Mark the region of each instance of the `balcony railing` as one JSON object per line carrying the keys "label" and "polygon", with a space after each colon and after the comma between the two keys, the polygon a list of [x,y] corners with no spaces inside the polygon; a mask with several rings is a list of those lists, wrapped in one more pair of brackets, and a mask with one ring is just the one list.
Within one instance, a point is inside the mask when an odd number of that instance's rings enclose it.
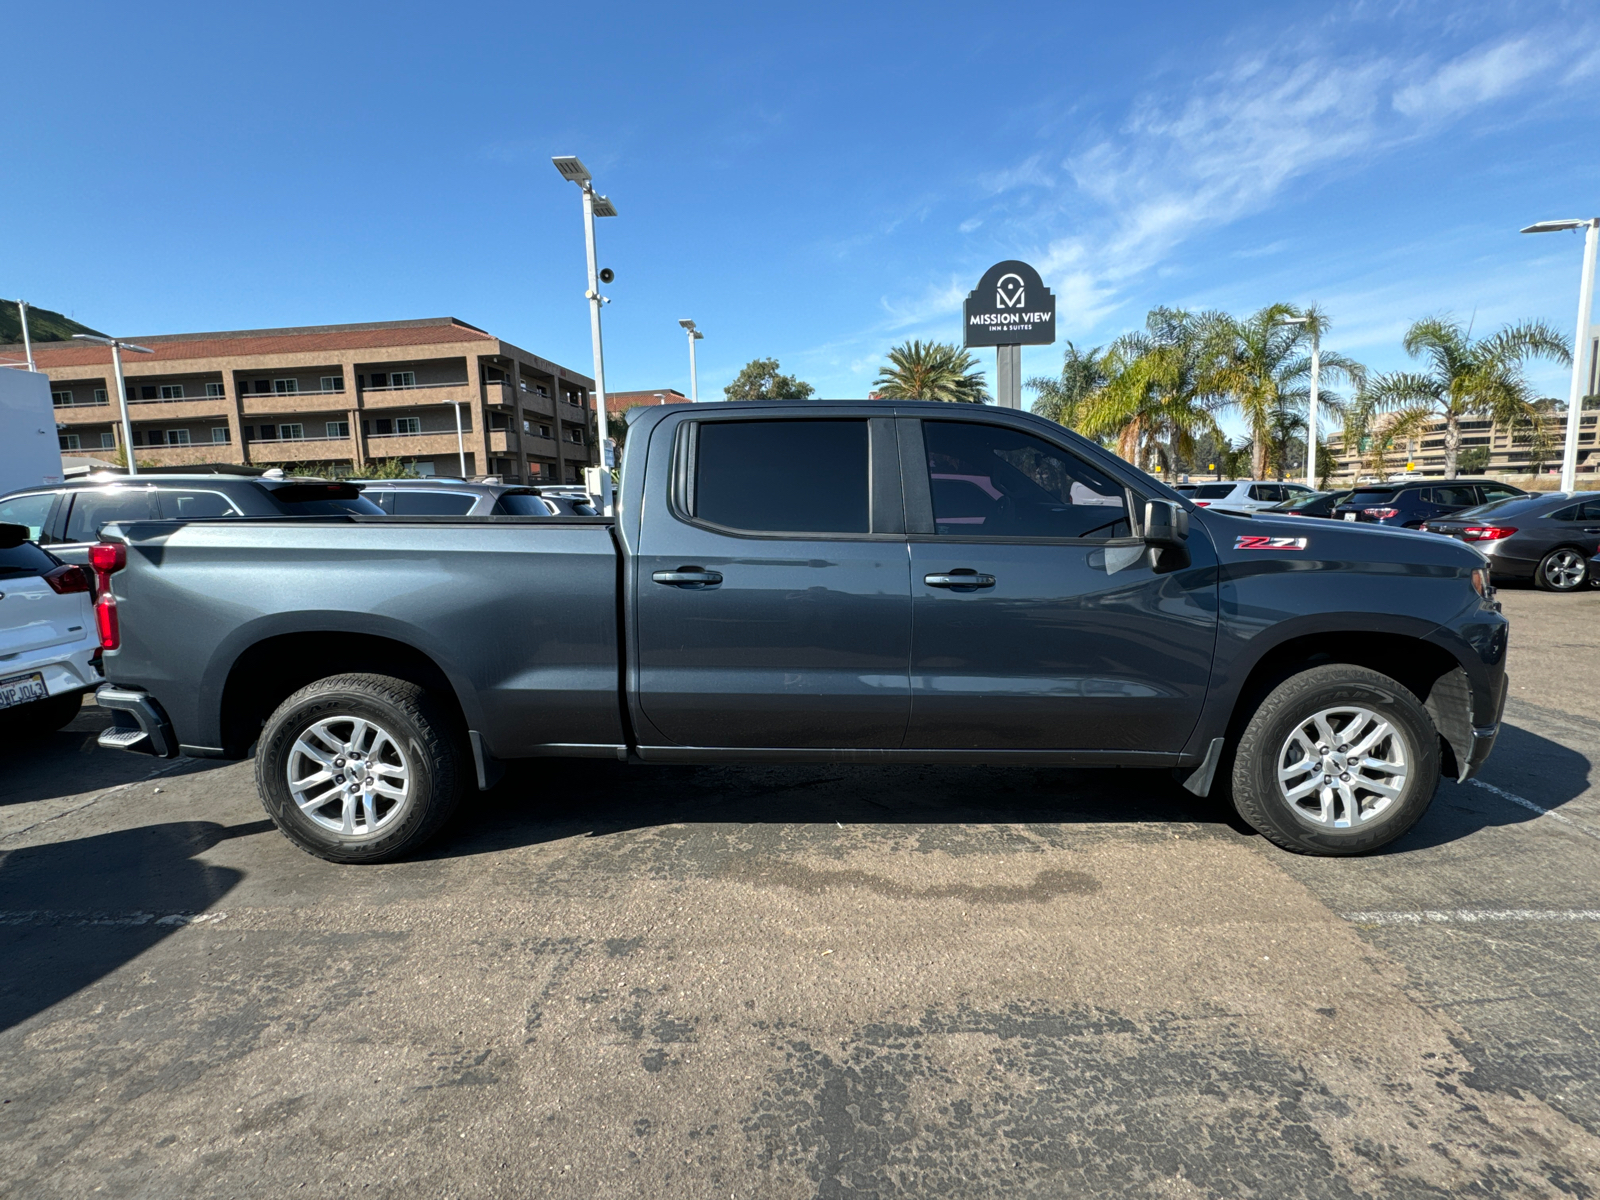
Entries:
{"label": "balcony railing", "polygon": [[52,396],[53,407],[62,408],[95,407],[109,405],[109,399],[82,399],[75,396],[69,401],[64,402]]}
{"label": "balcony railing", "polygon": [[468,380],[460,381],[412,384],[362,388],[363,392],[384,392],[407,391],[441,388],[459,388],[468,386]]}

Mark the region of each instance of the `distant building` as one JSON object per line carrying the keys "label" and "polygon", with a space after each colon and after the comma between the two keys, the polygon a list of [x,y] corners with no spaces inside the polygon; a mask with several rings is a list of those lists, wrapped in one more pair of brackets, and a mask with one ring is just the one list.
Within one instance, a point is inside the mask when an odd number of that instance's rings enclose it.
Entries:
{"label": "distant building", "polygon": [[[217,462],[311,469],[338,475],[372,460],[400,459],[421,474],[460,474],[456,413],[459,406],[467,476],[498,475],[508,482],[578,482],[582,468],[599,460],[593,442],[592,380],[454,318],[431,319],[228,332],[129,337],[155,353],[122,355],[135,456],[141,464],[168,466]],[[120,410],[111,401],[112,373],[109,347],[83,342],[46,342],[33,346],[38,369],[49,376],[61,450],[109,458],[121,448]],[[0,347],[0,360],[20,357],[21,347]]]}
{"label": "distant building", "polygon": [[651,390],[608,393],[606,400],[608,411],[620,412],[632,407],[644,405],[658,405],[689,402],[689,398],[679,391],[669,388]]}
{"label": "distant building", "polygon": [[[1494,474],[1527,475],[1539,470],[1558,470],[1562,459],[1567,419],[1565,412],[1543,417],[1542,451],[1530,429],[1508,430],[1486,419],[1464,419],[1459,422],[1462,435],[1459,454],[1476,451],[1475,457],[1487,456],[1484,465],[1460,473],[1476,475]],[[1385,450],[1387,474],[1443,476],[1445,422],[1441,419],[1432,422],[1420,437],[1399,440]],[[1350,482],[1373,475],[1372,444],[1384,436],[1380,426],[1354,446],[1346,447],[1340,434],[1329,435],[1325,445],[1338,464],[1329,482]],[[1577,467],[1579,473],[1593,473],[1600,462],[1596,444],[1596,429],[1600,411],[1587,407],[1580,422]]]}

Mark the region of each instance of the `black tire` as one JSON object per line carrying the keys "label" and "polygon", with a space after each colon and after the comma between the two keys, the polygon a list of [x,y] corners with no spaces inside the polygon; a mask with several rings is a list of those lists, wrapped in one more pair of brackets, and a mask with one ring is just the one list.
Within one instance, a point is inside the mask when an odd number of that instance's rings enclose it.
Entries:
{"label": "black tire", "polygon": [[[305,851],[330,862],[350,864],[384,862],[419,848],[446,823],[470,785],[470,754],[457,724],[419,685],[377,674],[347,674],[316,681],[289,696],[269,718],[258,742],[255,763],[256,784],[266,812],[284,835]],[[301,808],[292,793],[289,772],[312,765],[295,745],[320,722],[329,722],[325,729],[354,731],[357,719],[375,728],[390,741],[382,753],[405,769],[405,798],[395,801],[367,792],[387,808],[377,814],[371,829],[365,828],[359,799],[345,801],[346,791],[354,791],[355,770],[375,779],[395,767],[377,768],[336,757],[340,773],[328,782],[328,800]],[[354,816],[356,827],[348,832],[326,826],[336,806]],[[314,735],[305,743],[329,755],[338,755]],[[305,794],[316,799],[322,792],[309,788]],[[392,774],[380,782],[394,783]]]}
{"label": "black tire", "polygon": [[12,738],[50,733],[60,730],[72,721],[81,711],[83,692],[72,692],[29,703],[0,713],[0,734]]}
{"label": "black tire", "polygon": [[[1280,847],[1300,853],[1323,856],[1348,856],[1371,852],[1403,836],[1421,818],[1431,802],[1440,777],[1439,737],[1429,713],[1410,691],[1391,678],[1369,669],[1345,664],[1327,664],[1293,675],[1266,696],[1249,720],[1236,748],[1231,775],[1232,802],[1243,820]],[[1386,723],[1400,740],[1407,771],[1397,795],[1386,799],[1362,788],[1362,772],[1355,772],[1356,809],[1367,810],[1369,802],[1383,805],[1377,813],[1345,828],[1334,828],[1293,804],[1279,783],[1280,756],[1291,759],[1290,738],[1318,713],[1347,706],[1364,710]],[[1336,820],[1347,802],[1336,798],[1330,809]],[[1311,781],[1320,768],[1294,778]]]}
{"label": "black tire", "polygon": [[1554,592],[1569,593],[1582,589],[1588,581],[1588,557],[1574,547],[1559,547],[1546,554],[1534,572],[1534,584],[1540,589]]}

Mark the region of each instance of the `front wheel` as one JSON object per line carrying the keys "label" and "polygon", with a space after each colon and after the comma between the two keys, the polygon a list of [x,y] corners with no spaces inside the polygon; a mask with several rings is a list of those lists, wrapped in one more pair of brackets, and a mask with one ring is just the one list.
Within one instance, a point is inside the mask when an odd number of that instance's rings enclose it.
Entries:
{"label": "front wheel", "polygon": [[1431,801],[1440,777],[1438,734],[1426,709],[1408,689],[1376,670],[1331,663],[1296,674],[1271,692],[1253,714],[1238,744],[1232,774],[1233,799],[1241,818],[1277,845],[1296,852],[1324,856],[1346,856],[1369,852],[1400,838],[1421,818]]}
{"label": "front wheel", "polygon": [[1535,572],[1535,584],[1543,590],[1562,592],[1576,591],[1586,583],[1588,572],[1588,560],[1581,554],[1572,548],[1559,548],[1544,556]]}
{"label": "front wheel", "polygon": [[291,841],[310,853],[335,863],[383,862],[417,848],[444,825],[467,788],[467,756],[462,737],[442,709],[418,685],[383,675],[349,674],[318,680],[293,694],[269,717],[258,744],[255,772],[258,791],[268,816]]}

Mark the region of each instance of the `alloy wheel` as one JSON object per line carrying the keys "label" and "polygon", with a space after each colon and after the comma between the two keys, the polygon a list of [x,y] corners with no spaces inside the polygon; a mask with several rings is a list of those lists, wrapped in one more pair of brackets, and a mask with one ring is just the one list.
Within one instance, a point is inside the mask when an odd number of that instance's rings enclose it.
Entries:
{"label": "alloy wheel", "polygon": [[412,784],[410,766],[395,736],[370,720],[345,714],[319,720],[299,733],[288,755],[287,778],[290,794],[301,813],[322,828],[340,835],[366,837],[384,828],[402,812]]}
{"label": "alloy wheel", "polygon": [[1282,745],[1277,760],[1277,780],[1281,797],[1299,819],[1324,828],[1356,828],[1380,817],[1392,807],[1404,789],[1409,773],[1410,756],[1405,738],[1398,728],[1369,709],[1350,706],[1324,709],[1302,720]]}
{"label": "alloy wheel", "polygon": [[1587,565],[1579,554],[1571,550],[1558,550],[1546,559],[1542,569],[1546,581],[1553,590],[1564,591],[1573,590],[1580,585],[1586,572]]}

